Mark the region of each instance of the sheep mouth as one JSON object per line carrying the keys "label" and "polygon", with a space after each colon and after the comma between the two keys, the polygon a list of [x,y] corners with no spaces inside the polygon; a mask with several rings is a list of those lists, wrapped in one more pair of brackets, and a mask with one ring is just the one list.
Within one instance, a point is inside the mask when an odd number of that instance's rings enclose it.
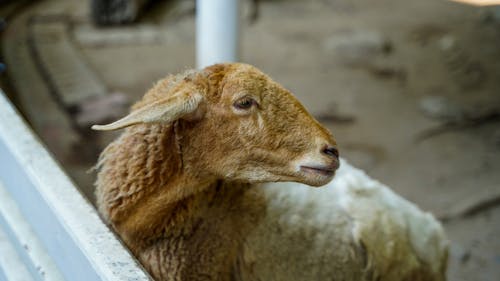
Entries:
{"label": "sheep mouth", "polygon": [[336,170],[336,169],[332,167],[318,167],[304,166],[300,166],[300,170],[307,173],[311,173],[318,174],[318,175],[330,177],[334,175]]}

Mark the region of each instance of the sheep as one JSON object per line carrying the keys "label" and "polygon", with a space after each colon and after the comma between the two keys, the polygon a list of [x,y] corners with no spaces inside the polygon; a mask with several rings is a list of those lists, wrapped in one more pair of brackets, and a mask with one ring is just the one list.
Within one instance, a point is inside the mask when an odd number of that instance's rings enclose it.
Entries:
{"label": "sheep", "polygon": [[[130,114],[108,125],[93,125],[94,130],[126,130],[103,150],[97,165],[96,194],[98,209],[102,217],[116,232],[153,277],[158,280],[444,280],[447,255],[447,242],[440,225],[431,215],[424,213],[377,182],[370,180],[342,160],[342,168],[337,171],[340,162],[336,142],[331,133],[317,122],[291,93],[253,66],[240,63],[227,63],[169,76],[156,84],[133,106]],[[322,186],[327,184],[325,188],[314,189],[308,186]],[[339,176],[329,183],[337,172]]]}

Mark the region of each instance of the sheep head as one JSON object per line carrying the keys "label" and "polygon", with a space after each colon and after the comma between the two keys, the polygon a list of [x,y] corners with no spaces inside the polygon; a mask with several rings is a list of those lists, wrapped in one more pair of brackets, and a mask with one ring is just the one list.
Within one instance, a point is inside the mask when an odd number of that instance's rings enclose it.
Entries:
{"label": "sheep head", "polygon": [[175,133],[182,155],[183,168],[185,172],[197,177],[247,182],[294,181],[314,186],[324,185],[332,179],[339,164],[336,142],[328,130],[319,124],[290,92],[253,66],[237,63],[210,66],[200,71],[192,71],[181,75],[168,77],[155,85],[133,108],[129,115],[111,124],[92,126],[97,130],[115,130],[138,124],[175,125]]}

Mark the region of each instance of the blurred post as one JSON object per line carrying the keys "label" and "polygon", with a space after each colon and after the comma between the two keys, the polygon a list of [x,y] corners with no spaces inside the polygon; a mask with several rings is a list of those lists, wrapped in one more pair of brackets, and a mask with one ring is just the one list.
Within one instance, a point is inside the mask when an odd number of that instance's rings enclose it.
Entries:
{"label": "blurred post", "polygon": [[202,68],[215,63],[226,62],[233,62],[238,60],[239,46],[239,0],[197,0],[196,5],[196,53],[197,67]]}

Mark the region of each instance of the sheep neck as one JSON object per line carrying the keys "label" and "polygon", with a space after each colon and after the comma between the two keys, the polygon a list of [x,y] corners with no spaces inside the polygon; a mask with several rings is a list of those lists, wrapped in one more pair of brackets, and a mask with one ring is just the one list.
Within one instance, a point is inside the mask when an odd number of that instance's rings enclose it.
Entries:
{"label": "sheep neck", "polygon": [[[227,183],[216,179],[208,179],[195,176],[183,167],[181,147],[175,133],[175,126],[147,125],[141,125],[130,128],[103,152],[99,165],[101,170],[97,182],[98,204],[101,212],[121,236],[125,243],[135,252],[150,246],[160,239],[187,236],[191,234],[200,222],[209,220],[218,216],[227,216],[227,209],[232,208],[246,197],[251,185],[243,184]],[[256,204],[259,200],[252,199]],[[253,212],[248,212],[251,217]]]}
{"label": "sheep neck", "polygon": [[181,209],[186,205],[186,201],[192,201],[195,194],[216,183],[215,181],[199,180],[185,172],[183,168],[181,152],[178,139],[176,139],[175,126],[146,125],[128,128],[121,137],[111,144],[102,154],[99,165],[101,170],[97,182],[98,204],[101,211],[118,231],[127,244],[137,245],[136,241],[145,242],[145,239],[154,239],[166,231],[159,226],[167,225],[174,231],[182,231],[178,221],[182,221],[188,214]]}

